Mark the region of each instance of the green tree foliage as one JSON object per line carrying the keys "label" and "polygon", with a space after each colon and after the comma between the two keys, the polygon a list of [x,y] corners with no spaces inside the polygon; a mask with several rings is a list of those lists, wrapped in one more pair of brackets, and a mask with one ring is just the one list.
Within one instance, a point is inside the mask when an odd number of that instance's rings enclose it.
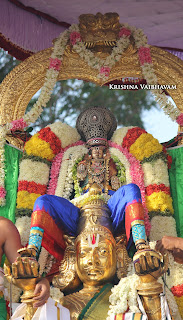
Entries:
{"label": "green tree foliage", "polygon": [[11,56],[6,52],[2,49],[0,49],[0,83],[2,82],[5,77],[14,67],[20,63],[18,60]]}
{"label": "green tree foliage", "polygon": [[[45,126],[58,120],[65,122],[74,126],[77,116],[81,111],[90,106],[105,106],[113,112],[118,120],[118,124],[121,126],[139,126],[143,128],[142,113],[145,110],[149,110],[156,105],[148,91],[142,90],[113,90],[106,86],[101,87],[89,82],[84,82],[86,81],[72,79],[72,80],[59,81],[56,85],[50,100],[40,117],[32,126],[37,129],[45,127]],[[0,81],[4,78],[6,74],[12,70],[14,66],[18,64],[18,61],[10,56],[1,49],[0,54],[1,67],[0,74]],[[31,100],[26,111],[30,110],[39,95],[39,91]]]}

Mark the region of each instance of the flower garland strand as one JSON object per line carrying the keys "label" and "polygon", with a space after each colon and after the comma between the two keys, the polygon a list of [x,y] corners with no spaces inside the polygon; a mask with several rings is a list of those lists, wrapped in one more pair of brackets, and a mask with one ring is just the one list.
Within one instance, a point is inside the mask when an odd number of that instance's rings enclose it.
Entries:
{"label": "flower garland strand", "polygon": [[[21,119],[15,120],[3,126],[0,126],[0,141],[1,139],[0,148],[0,206],[5,205],[5,197],[6,193],[4,185],[4,147],[6,134],[11,131],[21,130],[35,122],[42,112],[50,98],[53,89],[57,81],[58,75],[61,67],[64,54],[67,43],[71,42],[73,48],[86,63],[92,68],[98,70],[98,77],[105,81],[109,78],[111,69],[120,59],[125,49],[127,49],[130,44],[130,37],[133,37],[136,46],[138,50],[139,59],[142,72],[147,84],[157,84],[157,78],[154,72],[150,50],[146,37],[141,29],[129,26],[128,24],[125,24],[121,27],[115,47],[113,47],[112,52],[106,59],[101,59],[95,56],[94,53],[87,49],[86,48],[80,34],[78,25],[72,25],[69,29],[64,31],[56,40],[52,54],[51,54],[49,67],[46,73],[45,81],[38,99],[29,112],[24,115]],[[153,92],[155,95],[158,102],[166,114],[170,116],[174,120],[176,120],[179,125],[183,125],[183,115],[169,100],[165,94],[160,90],[154,90]]]}

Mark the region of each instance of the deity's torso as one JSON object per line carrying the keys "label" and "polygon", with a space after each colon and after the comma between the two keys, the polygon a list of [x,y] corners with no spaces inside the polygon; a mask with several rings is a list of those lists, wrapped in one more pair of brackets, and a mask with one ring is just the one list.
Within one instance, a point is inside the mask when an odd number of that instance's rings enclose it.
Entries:
{"label": "deity's torso", "polygon": [[111,159],[109,153],[108,156],[100,159],[93,159],[88,156],[88,155],[78,164],[77,173],[77,177],[79,181],[79,183],[81,187],[84,192],[90,188],[94,183],[97,183],[105,193],[108,193],[108,190],[116,190],[120,187],[120,183],[118,178],[117,175],[117,171],[116,166],[112,158]]}

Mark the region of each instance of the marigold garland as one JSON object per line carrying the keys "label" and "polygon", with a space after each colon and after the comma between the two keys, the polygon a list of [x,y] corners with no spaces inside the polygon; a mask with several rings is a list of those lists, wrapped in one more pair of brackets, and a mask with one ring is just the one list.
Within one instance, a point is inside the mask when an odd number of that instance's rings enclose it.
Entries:
{"label": "marigold garland", "polygon": [[61,142],[58,138],[51,130],[49,127],[47,127],[42,129],[41,129],[38,134],[38,137],[44,141],[48,142],[50,144],[50,148],[51,148],[54,154],[55,155],[59,153],[61,149]]}
{"label": "marigold garland", "polygon": [[139,160],[141,161],[142,160],[146,157],[147,158],[151,156],[151,155],[162,151],[163,147],[160,144],[157,139],[156,139],[150,134],[146,133],[142,133],[137,139],[130,147],[129,151]]}
{"label": "marigold garland", "polygon": [[[130,129],[135,128],[131,126],[128,127],[124,127],[116,129],[112,136],[111,141],[121,146],[123,142],[124,138],[124,136],[125,138],[127,134]],[[122,147],[125,148],[125,147],[126,146]]]}
{"label": "marigold garland", "polygon": [[32,161],[33,162],[37,162],[41,163],[40,162],[44,163],[50,167],[52,163],[48,160],[40,157],[41,156],[35,156],[31,154],[29,156],[24,149],[24,151],[23,156],[20,161],[20,162],[26,159],[28,159]]}
{"label": "marigold garland", "polygon": [[166,193],[166,194],[170,195],[170,187],[167,187],[163,184],[158,184],[160,185],[154,184],[155,185],[150,184],[152,185],[147,186],[145,190],[147,196],[150,196],[152,193],[161,191]]}
{"label": "marigold garland", "polygon": [[128,152],[131,146],[137,139],[138,138],[139,138],[142,133],[148,133],[145,130],[137,127],[134,127],[128,130],[126,135],[123,140],[122,145],[123,148],[127,148],[128,150]]}
{"label": "marigold garland", "polygon": [[150,195],[151,196],[146,196],[146,205],[149,212],[154,211],[159,211],[163,212],[167,210],[169,210],[173,215],[174,210],[173,209],[172,202],[172,198],[167,194],[161,191],[157,192],[155,192]]}
{"label": "marigold garland", "polygon": [[150,163],[159,159],[163,160],[165,163],[166,164],[167,164],[167,160],[168,156],[167,158],[167,152],[166,154],[163,152],[159,152],[157,153],[156,153],[152,155],[151,156],[146,158],[146,156],[142,161],[141,159],[141,164],[148,162],[150,162]]}
{"label": "marigold garland", "polygon": [[30,181],[19,181],[18,187],[18,191],[22,191],[25,190],[29,192],[30,193],[37,193],[42,195],[46,193],[47,187],[46,185],[38,184],[33,181],[29,182]]}
{"label": "marigold garland", "polygon": [[36,200],[40,195],[41,197],[41,194],[33,193],[28,193],[30,192],[23,190],[25,191],[19,191],[17,195],[17,206],[18,210],[20,208],[25,208],[33,210],[33,207]]}
{"label": "marigold garland", "polygon": [[55,156],[54,152],[53,151],[50,146],[49,142],[43,141],[43,140],[39,138],[39,133],[36,133],[25,145],[25,150],[28,155],[40,156],[41,153],[41,157],[51,161]]}

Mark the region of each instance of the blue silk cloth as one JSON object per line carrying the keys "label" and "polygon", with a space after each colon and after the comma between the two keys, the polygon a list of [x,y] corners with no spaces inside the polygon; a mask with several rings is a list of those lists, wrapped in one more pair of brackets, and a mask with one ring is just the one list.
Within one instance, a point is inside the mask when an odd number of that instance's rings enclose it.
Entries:
{"label": "blue silk cloth", "polygon": [[[79,209],[75,206],[69,201],[63,198],[57,196],[51,195],[44,195],[37,198],[34,207],[34,211],[46,211],[52,218],[59,228],[61,228],[65,232],[72,236],[77,236],[77,227],[79,219]],[[111,219],[114,235],[121,231],[125,228],[125,211],[127,207],[131,204],[136,203],[141,203],[141,197],[140,190],[138,186],[134,184],[129,184],[121,187],[116,191],[108,191],[111,197],[108,201],[108,206],[111,212]]]}

